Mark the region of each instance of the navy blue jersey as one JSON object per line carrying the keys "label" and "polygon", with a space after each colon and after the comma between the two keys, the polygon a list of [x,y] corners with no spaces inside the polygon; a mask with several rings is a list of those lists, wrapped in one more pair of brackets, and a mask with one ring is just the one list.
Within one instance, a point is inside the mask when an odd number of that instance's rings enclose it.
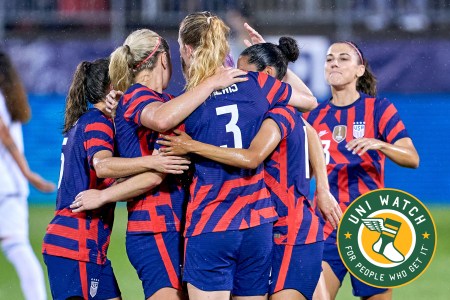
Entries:
{"label": "navy blue jersey", "polygon": [[96,210],[78,213],[73,213],[69,207],[74,200],[77,194],[88,189],[103,189],[112,184],[113,180],[97,178],[92,160],[95,153],[104,150],[114,152],[113,135],[113,125],[112,120],[106,117],[100,110],[93,108],[80,117],[76,124],[64,135],[61,158],[60,181],[59,179],[55,216],[48,226],[43,245],[43,253],[83,261],[87,261],[100,264],[104,263],[106,259],[106,253],[108,246],[114,218],[114,212],[115,204],[108,204]]}
{"label": "navy blue jersey", "polygon": [[[128,215],[128,219],[127,234],[153,233],[171,231],[179,231],[182,217],[183,204],[187,197],[187,191],[181,181],[182,177],[169,174],[159,186],[137,197],[127,203]],[[156,102],[165,103],[174,97],[169,94],[156,92],[141,84],[135,84],[128,89],[120,100],[116,113],[115,124],[116,122],[116,134],[115,136],[117,148],[120,156],[129,158],[140,157],[146,155],[152,155],[159,133],[141,125],[141,116],[142,112],[147,105]]]}
{"label": "navy blue jersey", "polygon": [[299,245],[313,243],[323,240],[323,228],[308,199],[310,184],[308,142],[306,128],[300,113],[291,107],[283,109],[273,109],[267,116],[275,120],[282,132],[286,131],[290,133],[283,139],[272,154],[265,162],[265,181],[271,193],[279,218],[274,225],[274,241],[278,244]]}
{"label": "navy blue jersey", "polygon": [[[339,203],[343,212],[358,197],[372,190],[384,187],[384,174],[385,156],[380,150],[370,150],[360,156],[349,151],[344,147],[348,142],[356,138],[375,138],[393,144],[398,140],[409,136],[396,108],[389,100],[376,98],[360,93],[360,98],[348,106],[336,106],[332,104],[331,100],[320,103],[318,107],[304,116],[317,132],[321,140],[324,150],[330,187],[330,191]],[[334,243],[336,233],[328,221],[325,227],[325,235],[333,234],[332,239]]]}
{"label": "navy blue jersey", "polygon": [[[186,219],[186,235],[189,236],[207,232],[211,232],[243,229],[274,221],[276,214],[267,189],[264,182],[263,164],[251,171],[224,165],[202,157],[194,157],[195,169]],[[291,87],[263,73],[249,72],[248,76],[249,80],[215,92],[185,120],[185,130],[193,139],[220,147],[241,148],[248,148],[251,142],[256,135],[268,111],[277,105],[285,106],[289,102],[291,95]]]}

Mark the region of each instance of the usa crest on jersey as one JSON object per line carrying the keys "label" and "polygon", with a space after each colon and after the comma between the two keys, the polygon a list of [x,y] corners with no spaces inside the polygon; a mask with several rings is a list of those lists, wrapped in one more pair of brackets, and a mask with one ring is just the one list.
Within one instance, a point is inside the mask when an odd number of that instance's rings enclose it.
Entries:
{"label": "usa crest on jersey", "polygon": [[92,298],[96,296],[98,288],[99,283],[99,279],[97,279],[91,278],[90,291],[89,291]]}
{"label": "usa crest on jersey", "polygon": [[354,122],[353,127],[353,137],[356,138],[360,138],[364,137],[365,129],[365,122]]}

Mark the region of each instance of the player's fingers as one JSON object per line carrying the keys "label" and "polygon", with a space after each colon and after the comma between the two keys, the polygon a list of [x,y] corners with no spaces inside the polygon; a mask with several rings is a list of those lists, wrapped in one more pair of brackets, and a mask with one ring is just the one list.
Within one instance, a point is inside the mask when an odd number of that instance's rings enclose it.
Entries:
{"label": "player's fingers", "polygon": [[332,217],[335,223],[336,227],[337,228],[340,221],[340,217],[338,215],[334,210],[332,213]]}
{"label": "player's fingers", "polygon": [[330,224],[333,228],[334,229],[336,229],[336,223],[334,218],[333,217],[332,213],[327,213],[326,215],[326,219]]}
{"label": "player's fingers", "polygon": [[236,82],[241,82],[248,81],[248,77],[237,77],[235,78]]}
{"label": "player's fingers", "polygon": [[[166,146],[170,146],[171,144],[171,142],[166,140],[157,140],[156,143],[162,145]],[[160,151],[163,149],[164,149],[166,148],[161,148]]]}
{"label": "player's fingers", "polygon": [[339,218],[340,220],[342,217],[343,213],[341,208],[337,203],[334,209],[334,210]]}
{"label": "player's fingers", "polygon": [[252,44],[248,39],[244,39],[244,43],[246,47],[248,47],[252,46]]}
{"label": "player's fingers", "polygon": [[80,208],[72,209],[73,214],[74,213],[76,213],[86,211],[84,210],[87,210],[82,207],[78,207]]}
{"label": "player's fingers", "polygon": [[174,160],[170,163],[172,163],[178,166],[179,165],[189,165],[191,162],[188,160],[184,158],[176,156],[172,156],[174,157],[170,157]]}
{"label": "player's fingers", "polygon": [[357,154],[366,144],[366,142],[364,141],[362,141],[359,143],[354,147],[352,152],[353,154]]}
{"label": "player's fingers", "polygon": [[350,141],[349,141],[345,146],[347,150],[351,151],[357,144],[358,142],[359,141],[355,139]]}
{"label": "player's fingers", "polygon": [[233,69],[231,73],[232,73],[233,77],[236,77],[246,75],[248,72],[245,71],[240,69]]}
{"label": "player's fingers", "polygon": [[78,193],[75,198],[74,202],[76,202],[80,201],[82,196],[83,196],[84,192],[83,190],[82,192]]}
{"label": "player's fingers", "polygon": [[368,144],[363,147],[362,148],[358,153],[359,156],[362,156],[365,152],[366,154],[367,150],[370,150],[370,144]]}
{"label": "player's fingers", "polygon": [[246,30],[247,30],[249,34],[254,35],[259,35],[259,33],[252,27],[247,23],[244,23],[244,26]]}
{"label": "player's fingers", "polygon": [[176,139],[176,136],[172,136],[168,135],[160,134],[160,137],[165,140],[170,141],[172,141],[175,137]]}
{"label": "player's fingers", "polygon": [[77,201],[73,202],[70,206],[70,208],[75,208],[75,209],[80,207],[82,206],[82,202],[80,201]]}

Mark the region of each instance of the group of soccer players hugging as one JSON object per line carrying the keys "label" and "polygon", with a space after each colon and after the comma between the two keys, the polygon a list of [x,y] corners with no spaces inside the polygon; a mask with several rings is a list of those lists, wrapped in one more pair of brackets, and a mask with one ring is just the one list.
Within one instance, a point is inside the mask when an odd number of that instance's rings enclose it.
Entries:
{"label": "group of soccer players hugging", "polygon": [[[385,163],[381,146],[372,140],[405,148],[410,140],[395,109],[388,101],[374,98],[374,79],[360,50],[353,42],[340,42],[330,45],[325,62],[325,75],[332,92],[332,98],[319,105],[308,87],[286,66],[299,57],[299,47],[293,38],[281,37],[278,45],[265,42],[260,34],[245,23],[250,39],[235,68],[223,66],[229,59],[229,27],[217,16],[209,12],[198,12],[186,16],[180,25],[178,42],[186,84],[184,92],[177,97],[164,92],[170,81],[172,68],[168,42],[150,29],[135,30],[109,57],[78,64],[66,101],[60,173],[55,214],[46,231],[42,248],[53,299],[121,299],[121,294],[107,254],[117,201],[127,201],[128,219],[126,238],[126,253],[142,282],[146,299],[310,299],[333,299],[346,272],[336,249],[336,229],[345,207],[357,196],[376,186],[383,187],[382,176],[371,175],[374,185],[353,184],[346,169],[367,159],[376,160],[366,152],[377,152],[379,163]],[[351,143],[336,143],[333,127],[359,118],[364,119],[366,127],[383,128]],[[391,291],[368,286],[354,285],[355,296],[369,297],[374,295],[391,297]],[[314,201],[308,199],[311,176],[317,178]],[[349,125],[344,140],[352,141]]]}

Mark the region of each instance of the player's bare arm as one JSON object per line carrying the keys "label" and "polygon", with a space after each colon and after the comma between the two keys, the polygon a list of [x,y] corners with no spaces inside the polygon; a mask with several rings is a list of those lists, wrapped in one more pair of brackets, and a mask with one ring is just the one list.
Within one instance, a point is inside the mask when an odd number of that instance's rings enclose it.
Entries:
{"label": "player's bare arm", "polygon": [[134,175],[149,171],[153,171],[171,174],[180,174],[189,169],[190,161],[186,158],[175,156],[166,157],[157,154],[133,158],[129,158],[113,157],[111,151],[103,150],[95,153],[93,160],[93,164],[97,177],[102,178],[120,178]]}
{"label": "player's bare arm", "polygon": [[165,132],[175,127],[187,117],[200,105],[206,100],[213,91],[224,88],[236,83],[248,80],[245,76],[247,72],[237,69],[221,67],[217,69],[215,74],[205,80],[195,88],[165,103],[151,103],[144,108],[141,115],[141,124],[146,127],[159,132]]}
{"label": "player's bare arm", "polygon": [[160,184],[164,177],[161,173],[146,172],[132,177],[119,183],[102,190],[91,189],[86,191],[80,192],[70,206],[73,213],[96,209],[108,203],[131,200],[133,198],[151,190]]}
{"label": "player's bare arm", "polygon": [[316,178],[316,185],[318,206],[325,220],[329,221],[333,228],[337,228],[339,222],[342,216],[342,211],[338,203],[334,197],[330,192],[327,174],[325,161],[323,153],[323,148],[320,139],[315,130],[306,120],[303,120],[307,130],[308,148],[310,163]]}
{"label": "player's bare arm", "polygon": [[41,192],[53,192],[56,186],[52,183],[43,179],[40,175],[34,172],[30,169],[26,159],[22,153],[18,149],[10,133],[8,128],[0,116],[0,140],[5,146],[13,158],[23,174],[31,184]]}
{"label": "player's bare arm", "polygon": [[388,143],[377,139],[369,138],[360,138],[358,139],[354,139],[347,143],[346,148],[354,154],[361,156],[369,150],[378,150],[382,152],[390,159],[397,164],[404,167],[413,168],[418,168],[420,159],[411,139],[409,138],[402,138],[398,140],[393,144]]}
{"label": "player's bare arm", "polygon": [[279,127],[272,119],[268,118],[263,123],[260,129],[248,149],[225,148],[203,143],[193,140],[185,133],[178,130],[174,130],[175,136],[161,135],[166,140],[159,140],[158,143],[167,147],[159,149],[165,155],[183,155],[187,153],[193,153],[224,164],[236,167],[250,169],[256,168],[272,153],[279,143],[281,139],[281,135]]}

